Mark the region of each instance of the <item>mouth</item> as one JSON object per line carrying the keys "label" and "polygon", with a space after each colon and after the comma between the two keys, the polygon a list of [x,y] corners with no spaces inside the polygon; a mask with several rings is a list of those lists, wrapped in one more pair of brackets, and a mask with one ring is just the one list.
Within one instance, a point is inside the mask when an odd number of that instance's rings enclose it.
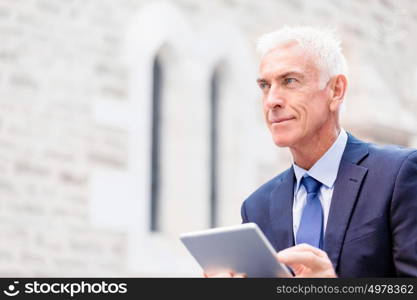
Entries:
{"label": "mouth", "polygon": [[277,118],[270,121],[271,124],[281,124],[295,119],[295,117],[279,117],[281,118]]}

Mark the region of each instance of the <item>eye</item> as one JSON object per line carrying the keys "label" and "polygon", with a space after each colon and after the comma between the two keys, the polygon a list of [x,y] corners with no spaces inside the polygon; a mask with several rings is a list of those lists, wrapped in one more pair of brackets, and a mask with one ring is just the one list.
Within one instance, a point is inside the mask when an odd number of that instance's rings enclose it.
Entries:
{"label": "eye", "polygon": [[266,82],[262,81],[258,83],[259,86],[261,90],[264,90],[269,88],[271,86]]}
{"label": "eye", "polygon": [[297,79],[288,77],[289,78],[285,78],[284,80],[284,84],[286,85],[289,85],[297,82]]}

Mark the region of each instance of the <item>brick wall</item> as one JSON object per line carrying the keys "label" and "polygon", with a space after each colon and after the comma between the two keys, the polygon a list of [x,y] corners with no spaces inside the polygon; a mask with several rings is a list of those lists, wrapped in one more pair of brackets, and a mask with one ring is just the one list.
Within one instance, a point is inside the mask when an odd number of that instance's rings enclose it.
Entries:
{"label": "brick wall", "polygon": [[0,254],[0,276],[115,276],[124,274],[126,267],[126,250],[127,238],[125,232],[93,228],[89,219],[89,185],[92,170],[103,166],[116,169],[126,169],[126,131],[97,124],[92,119],[93,104],[103,98],[126,102],[126,72],[117,59],[120,41],[120,34],[126,19],[140,3],[125,1],[16,1],[1,0],[0,5],[0,113]]}
{"label": "brick wall", "polygon": [[[96,171],[102,169],[126,172],[132,162],[128,158],[129,132],[123,128],[95,121],[94,112],[103,100],[124,106],[129,100],[129,67],[121,58],[124,35],[137,12],[156,1],[136,0],[0,0],[0,276],[104,276],[147,275],[140,272],[140,265],[134,272],[129,269],[128,245],[131,236],[126,228],[103,228],[92,225],[90,208],[92,175]],[[226,20],[244,32],[248,41],[253,44],[257,35],[288,23],[338,24],[346,41],[347,56],[356,65],[369,64],[381,76],[380,80],[396,96],[394,106],[400,106],[412,116],[416,114],[416,90],[407,88],[414,84],[417,65],[414,52],[417,45],[415,34],[417,11],[414,1],[351,1],[347,2],[329,1],[211,1],[178,0],[169,2],[181,9],[187,18],[187,22],[198,31],[202,24],[211,24],[217,18]],[[266,163],[268,156],[274,162],[274,152],[270,151],[267,158],[261,153],[252,161],[259,173],[254,175],[259,182],[276,173],[276,167]],[[348,123],[371,138],[378,129],[372,125],[360,127],[370,120],[357,118],[352,114]],[[405,144],[415,136],[415,129],[403,132]],[[363,99],[358,96],[352,98],[353,108],[359,108]],[[153,275],[165,275],[163,263]],[[288,156],[281,156],[277,159],[284,165],[288,160]],[[353,72],[366,83],[365,75]],[[372,106],[371,110],[384,110],[384,107]]]}

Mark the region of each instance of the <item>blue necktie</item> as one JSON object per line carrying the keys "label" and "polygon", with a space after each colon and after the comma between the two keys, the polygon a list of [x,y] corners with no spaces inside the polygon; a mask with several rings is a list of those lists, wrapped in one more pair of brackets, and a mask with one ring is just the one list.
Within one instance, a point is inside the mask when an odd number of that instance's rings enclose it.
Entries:
{"label": "blue necktie", "polygon": [[322,184],[320,182],[309,176],[303,177],[301,182],[304,186],[307,192],[307,202],[303,210],[299,228],[297,233],[296,240],[296,244],[306,243],[318,248],[323,248],[323,211],[319,197],[319,191]]}

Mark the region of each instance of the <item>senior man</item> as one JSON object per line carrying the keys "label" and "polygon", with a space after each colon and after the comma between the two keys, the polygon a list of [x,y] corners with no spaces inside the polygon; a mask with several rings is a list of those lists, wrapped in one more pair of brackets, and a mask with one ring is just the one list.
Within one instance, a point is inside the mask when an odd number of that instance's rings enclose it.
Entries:
{"label": "senior man", "polygon": [[297,277],[374,277],[417,276],[417,151],[394,146],[382,147],[361,141],[345,131],[340,124],[340,112],[347,87],[347,66],[339,42],[331,31],[308,27],[285,27],[261,37],[257,46],[261,56],[258,84],[262,92],[263,113],[274,142],[279,147],[289,147],[293,160],[292,166],[263,185],[247,198],[242,205],[241,212],[243,222],[254,222],[259,226],[278,252],[277,259],[291,267]]}

